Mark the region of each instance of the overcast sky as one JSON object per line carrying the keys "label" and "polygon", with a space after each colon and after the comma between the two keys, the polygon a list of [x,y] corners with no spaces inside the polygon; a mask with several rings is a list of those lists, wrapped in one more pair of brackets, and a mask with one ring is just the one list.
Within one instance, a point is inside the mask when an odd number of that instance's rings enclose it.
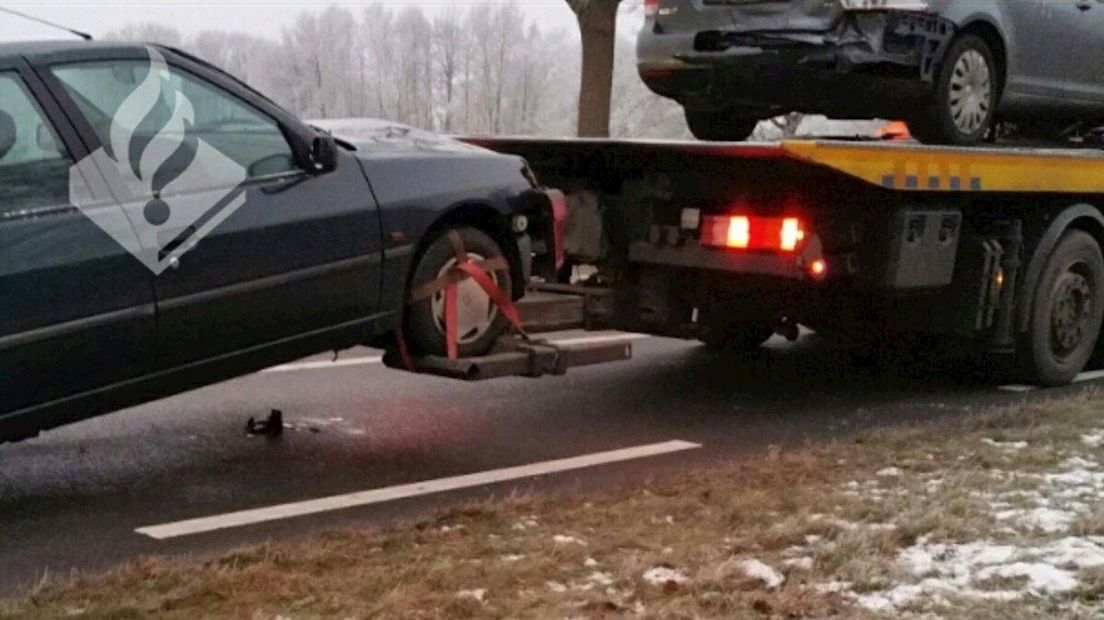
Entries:
{"label": "overcast sky", "polygon": [[[290,24],[298,13],[305,9],[317,10],[335,4],[357,11],[368,5],[377,4],[400,8],[413,5],[422,7],[431,12],[452,5],[466,6],[501,3],[509,0],[458,1],[436,0],[246,0],[215,1],[145,0],[135,2],[92,0],[81,2],[70,0],[40,0],[33,2],[15,2],[0,0],[0,6],[27,13],[83,31],[98,37],[129,23],[150,22],[173,27],[186,34],[207,30],[235,30],[272,38],[278,37],[282,27]],[[514,0],[532,22],[552,28],[575,28],[574,17],[563,0]],[[0,12],[0,41],[52,38],[64,38],[66,34]]]}

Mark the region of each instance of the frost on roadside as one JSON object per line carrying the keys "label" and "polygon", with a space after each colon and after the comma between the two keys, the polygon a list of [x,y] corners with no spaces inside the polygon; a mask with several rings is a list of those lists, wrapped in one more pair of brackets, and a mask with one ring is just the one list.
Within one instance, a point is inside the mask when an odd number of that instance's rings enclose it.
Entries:
{"label": "frost on roadside", "polygon": [[750,559],[744,561],[739,564],[739,568],[748,578],[762,582],[769,589],[775,589],[779,587],[784,583],[785,579],[782,574],[764,563],[756,559]]}
{"label": "frost on roadside", "polygon": [[681,572],[675,569],[667,567],[659,566],[648,570],[642,576],[645,581],[652,586],[661,587],[667,586],[668,584],[681,585],[688,583],[689,579]]}
{"label": "frost on roadside", "polygon": [[[937,611],[958,601],[1012,602],[1041,597],[1060,599],[1087,585],[1081,580],[1086,571],[1104,568],[1104,536],[1078,536],[1074,525],[1099,510],[1099,498],[1104,491],[1104,468],[1094,455],[1071,456],[1039,472],[991,471],[989,475],[995,490],[970,493],[989,507],[988,516],[996,526],[1005,526],[992,532],[1001,538],[939,543],[925,536],[895,554],[890,582],[875,590],[857,589],[850,583],[836,581],[813,585],[818,592],[836,594],[872,612],[894,617],[906,611],[922,610]],[[1027,450],[1027,442],[982,442],[1005,453]],[[1080,445],[1094,447],[1096,436],[1081,436]],[[887,469],[877,473],[884,479]]]}

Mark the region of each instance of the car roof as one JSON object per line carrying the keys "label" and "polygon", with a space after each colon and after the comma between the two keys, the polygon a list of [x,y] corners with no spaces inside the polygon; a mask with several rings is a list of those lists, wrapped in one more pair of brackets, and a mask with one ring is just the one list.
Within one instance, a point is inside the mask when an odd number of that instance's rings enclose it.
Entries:
{"label": "car roof", "polygon": [[24,56],[32,57],[57,53],[114,50],[128,50],[138,48],[142,44],[114,41],[57,40],[45,40],[41,41],[9,42],[0,43],[0,59],[5,59]]}

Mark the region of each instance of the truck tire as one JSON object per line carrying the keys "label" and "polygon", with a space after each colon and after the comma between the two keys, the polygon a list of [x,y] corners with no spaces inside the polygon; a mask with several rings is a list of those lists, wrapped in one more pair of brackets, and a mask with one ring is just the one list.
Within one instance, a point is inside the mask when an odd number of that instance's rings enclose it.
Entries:
{"label": "truck tire", "polygon": [[1072,230],[1062,237],[1047,260],[1034,294],[1029,329],[1024,336],[1020,354],[1020,364],[1028,380],[1043,386],[1058,386],[1070,384],[1083,369],[1094,353],[1104,319],[1104,257],[1096,240],[1089,234],[1079,230]]}
{"label": "truck tire", "polygon": [[[458,352],[461,357],[475,357],[488,353],[508,326],[508,321],[481,288],[471,278],[458,282]],[[490,236],[480,230],[465,227],[442,231],[432,240],[418,259],[409,290],[415,291],[439,278],[456,265],[457,260],[449,233],[454,230],[459,236],[469,260],[477,262],[504,256],[502,249]],[[440,290],[428,298],[416,301],[407,306],[405,320],[406,335],[415,353],[442,356],[447,354],[444,306],[445,290]],[[512,279],[508,268],[488,272],[494,282],[508,297],[512,298]]]}
{"label": "truck tire", "polygon": [[920,112],[908,122],[913,135],[923,143],[965,146],[977,145],[985,139],[993,124],[998,103],[1001,73],[989,44],[977,35],[965,34],[952,43],[935,78],[931,95]]}
{"label": "truck tire", "polygon": [[718,319],[714,320],[707,319],[704,325],[704,330],[698,334],[698,339],[708,347],[718,351],[750,351],[758,348],[767,342],[774,334],[774,330],[771,324],[765,321],[727,321]]}
{"label": "truck tire", "polygon": [[697,111],[684,109],[688,126],[692,134],[699,140],[712,141],[746,141],[752,134],[760,121],[756,118],[744,116],[732,111]]}

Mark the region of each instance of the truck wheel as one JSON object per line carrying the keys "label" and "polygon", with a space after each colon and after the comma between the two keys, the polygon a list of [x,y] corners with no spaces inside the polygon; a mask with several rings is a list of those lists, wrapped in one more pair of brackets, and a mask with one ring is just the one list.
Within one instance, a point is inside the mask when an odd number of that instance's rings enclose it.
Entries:
{"label": "truck wheel", "polygon": [[[478,284],[469,278],[457,284],[458,353],[462,357],[480,356],[488,353],[508,326],[508,321]],[[447,354],[445,319],[445,290],[440,290],[428,298],[412,303],[407,307],[405,320],[406,334],[416,353],[441,356]],[[411,290],[415,291],[443,276],[456,265],[457,260],[448,229],[436,237],[418,259],[411,284]],[[503,251],[494,240],[482,231],[471,228],[453,229],[459,236],[469,260],[477,262],[504,256]],[[495,284],[512,298],[512,281],[508,268],[488,272]]]}
{"label": "truck wheel", "polygon": [[743,141],[749,139],[760,121],[756,118],[742,116],[732,111],[702,111],[684,110],[688,126],[692,134],[700,140],[713,141]]}
{"label": "truck wheel", "polygon": [[1093,237],[1083,231],[1073,230],[1062,238],[1047,261],[1035,293],[1030,325],[1021,352],[1021,365],[1029,380],[1044,386],[1057,386],[1069,384],[1082,371],[1094,352],[1104,318],[1104,258],[1099,245]]}
{"label": "truck wheel", "polygon": [[698,339],[711,349],[722,351],[748,351],[756,349],[768,341],[774,335],[774,330],[770,322],[752,321],[737,321],[707,320],[704,330],[698,334]]}
{"label": "truck wheel", "polygon": [[978,144],[984,140],[993,123],[998,102],[1000,71],[988,43],[978,35],[966,34],[953,42],[936,76],[931,97],[924,105],[924,109],[909,122],[910,131],[923,143],[969,146]]}

